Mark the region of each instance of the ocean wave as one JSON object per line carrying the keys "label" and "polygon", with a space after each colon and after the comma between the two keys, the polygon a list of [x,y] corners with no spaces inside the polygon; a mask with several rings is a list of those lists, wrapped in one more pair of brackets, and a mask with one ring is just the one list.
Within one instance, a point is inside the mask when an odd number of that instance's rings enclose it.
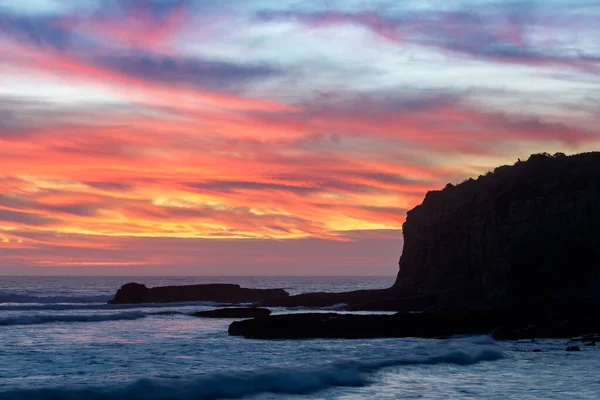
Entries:
{"label": "ocean wave", "polygon": [[3,303],[32,303],[36,304],[77,303],[81,304],[88,303],[105,303],[114,297],[110,295],[77,296],[35,296],[18,294],[12,293],[0,292],[0,305]]}
{"label": "ocean wave", "polygon": [[503,354],[496,346],[482,345],[455,349],[429,357],[413,358],[391,358],[368,361],[348,361],[332,363],[321,367],[305,368],[294,368],[248,371],[233,373],[211,373],[192,380],[176,379],[142,379],[126,386],[114,387],[71,389],[66,388],[11,390],[0,394],[0,398],[7,400],[19,399],[26,400],[72,400],[86,398],[97,400],[206,400],[224,398],[234,399],[266,393],[289,395],[306,395],[333,387],[359,387],[368,385],[374,381],[373,374],[384,368],[407,365],[419,365],[446,364],[469,365],[484,361],[494,361],[502,358]]}
{"label": "ocean wave", "polygon": [[347,310],[348,306],[346,303],[338,303],[340,304],[336,304],[332,306],[331,305],[331,309],[335,311],[342,311]]}
{"label": "ocean wave", "polygon": [[149,313],[139,312],[126,312],[107,314],[89,314],[57,315],[35,315],[13,316],[0,318],[0,326],[15,326],[34,325],[64,322],[101,322],[108,321],[131,320],[135,320],[154,315],[188,315],[184,313],[173,311],[164,311],[162,312],[153,312]]}
{"label": "ocean wave", "polygon": [[185,303],[159,303],[137,304],[128,304],[84,303],[60,303],[38,304],[26,304],[22,303],[18,304],[0,304],[0,311],[55,311],[78,310],[122,310],[144,308],[161,308],[194,306],[203,307],[217,307],[221,304],[213,302],[189,302]]}

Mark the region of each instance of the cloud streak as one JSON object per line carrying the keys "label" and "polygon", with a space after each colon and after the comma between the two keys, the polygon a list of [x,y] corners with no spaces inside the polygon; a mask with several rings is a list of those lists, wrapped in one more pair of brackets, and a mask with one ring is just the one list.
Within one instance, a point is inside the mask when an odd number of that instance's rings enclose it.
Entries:
{"label": "cloud streak", "polygon": [[[277,22],[286,21],[303,24],[313,29],[344,25],[351,25],[364,28],[388,42],[402,46],[415,45],[437,50],[450,55],[456,55],[484,61],[541,67],[569,67],[596,74],[600,71],[600,54],[596,51],[588,53],[580,48],[575,51],[566,52],[558,46],[552,47],[545,44],[559,42],[562,34],[567,31],[583,34],[591,32],[598,33],[597,22],[597,15],[568,15],[568,8],[563,5],[549,14],[535,6],[513,6],[499,7],[495,4],[488,5],[484,3],[457,10],[441,11],[437,10],[411,11],[388,15],[378,10],[357,12],[313,11],[294,10],[286,11],[266,11],[256,14],[260,21]],[[536,39],[530,30],[542,30],[545,36],[542,42]]]}

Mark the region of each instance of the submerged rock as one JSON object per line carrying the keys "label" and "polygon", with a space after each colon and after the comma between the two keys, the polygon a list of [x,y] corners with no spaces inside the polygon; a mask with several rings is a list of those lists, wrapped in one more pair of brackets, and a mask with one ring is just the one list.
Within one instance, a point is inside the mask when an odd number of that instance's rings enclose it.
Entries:
{"label": "submerged rock", "polygon": [[578,346],[569,346],[564,350],[570,352],[577,351],[581,351],[580,347]]}
{"label": "submerged rock", "polygon": [[242,307],[240,308],[223,308],[214,310],[198,312],[193,314],[195,317],[212,318],[255,318],[266,317],[270,315],[271,311],[265,308],[247,307]]}
{"label": "submerged rock", "polygon": [[171,286],[148,288],[144,285],[136,283],[129,283],[122,286],[117,292],[114,298],[107,303],[112,304],[168,303],[177,302],[197,302],[202,301],[224,303],[253,303],[273,299],[286,297],[290,295],[283,289],[255,289],[243,288],[235,284],[207,284],[180,286]]}

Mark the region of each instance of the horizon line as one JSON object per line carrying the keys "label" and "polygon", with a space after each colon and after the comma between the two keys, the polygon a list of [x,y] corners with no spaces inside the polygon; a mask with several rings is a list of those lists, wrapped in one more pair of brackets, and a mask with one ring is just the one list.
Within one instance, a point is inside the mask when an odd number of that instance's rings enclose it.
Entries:
{"label": "horizon line", "polygon": [[327,277],[350,278],[360,278],[379,277],[384,278],[386,277],[395,278],[397,275],[265,275],[261,274],[255,275],[247,275],[225,274],[220,275],[208,274],[193,274],[195,275],[181,274],[166,275],[158,274],[132,275],[127,274],[119,275],[96,275],[74,274],[5,274],[0,274],[3,277],[20,277],[24,278],[37,277],[88,277],[109,278],[113,277],[117,278],[126,277],[143,277],[166,278],[194,278],[198,277],[211,278],[224,278],[228,277],[245,278],[310,278]]}

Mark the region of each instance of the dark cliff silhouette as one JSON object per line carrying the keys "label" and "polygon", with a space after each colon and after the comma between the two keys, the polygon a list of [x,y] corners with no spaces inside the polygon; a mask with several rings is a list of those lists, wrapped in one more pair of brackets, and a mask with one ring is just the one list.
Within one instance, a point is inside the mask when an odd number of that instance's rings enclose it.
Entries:
{"label": "dark cliff silhouette", "polygon": [[405,296],[424,296],[437,308],[485,306],[526,305],[546,306],[576,301],[600,303],[600,187],[600,152],[568,156],[560,153],[553,156],[546,154],[532,155],[527,161],[501,167],[475,180],[470,179],[457,186],[447,185],[445,189],[428,193],[422,204],[409,211],[403,227],[404,245],[395,290]]}
{"label": "dark cliff silhouette", "polygon": [[422,204],[409,211],[403,227],[404,245],[395,286],[389,289],[340,293],[312,293],[265,301],[264,306],[287,306],[324,307],[342,303],[355,310],[409,310],[501,306],[513,304],[543,304],[579,301],[600,303],[600,153],[587,153],[571,156],[561,154],[534,154],[526,161],[520,161],[512,166],[502,166],[476,179],[469,179],[456,186],[449,184],[442,190],[428,192]]}
{"label": "dark cliff silhouette", "polygon": [[[510,339],[529,337],[566,337],[600,330],[600,152],[567,156],[563,154],[536,154],[511,166],[502,166],[476,179],[470,179],[456,186],[448,184],[443,190],[428,192],[422,204],[409,211],[403,227],[404,246],[396,282],[391,289],[331,294],[314,293],[263,302],[270,305],[321,306],[346,303],[349,309],[395,310],[401,313],[391,316],[365,316],[297,314],[292,316],[276,316],[236,322],[231,325],[230,334],[256,338],[367,337],[437,336],[466,333],[493,333],[497,338]],[[410,310],[422,310],[421,314],[410,314]]]}

